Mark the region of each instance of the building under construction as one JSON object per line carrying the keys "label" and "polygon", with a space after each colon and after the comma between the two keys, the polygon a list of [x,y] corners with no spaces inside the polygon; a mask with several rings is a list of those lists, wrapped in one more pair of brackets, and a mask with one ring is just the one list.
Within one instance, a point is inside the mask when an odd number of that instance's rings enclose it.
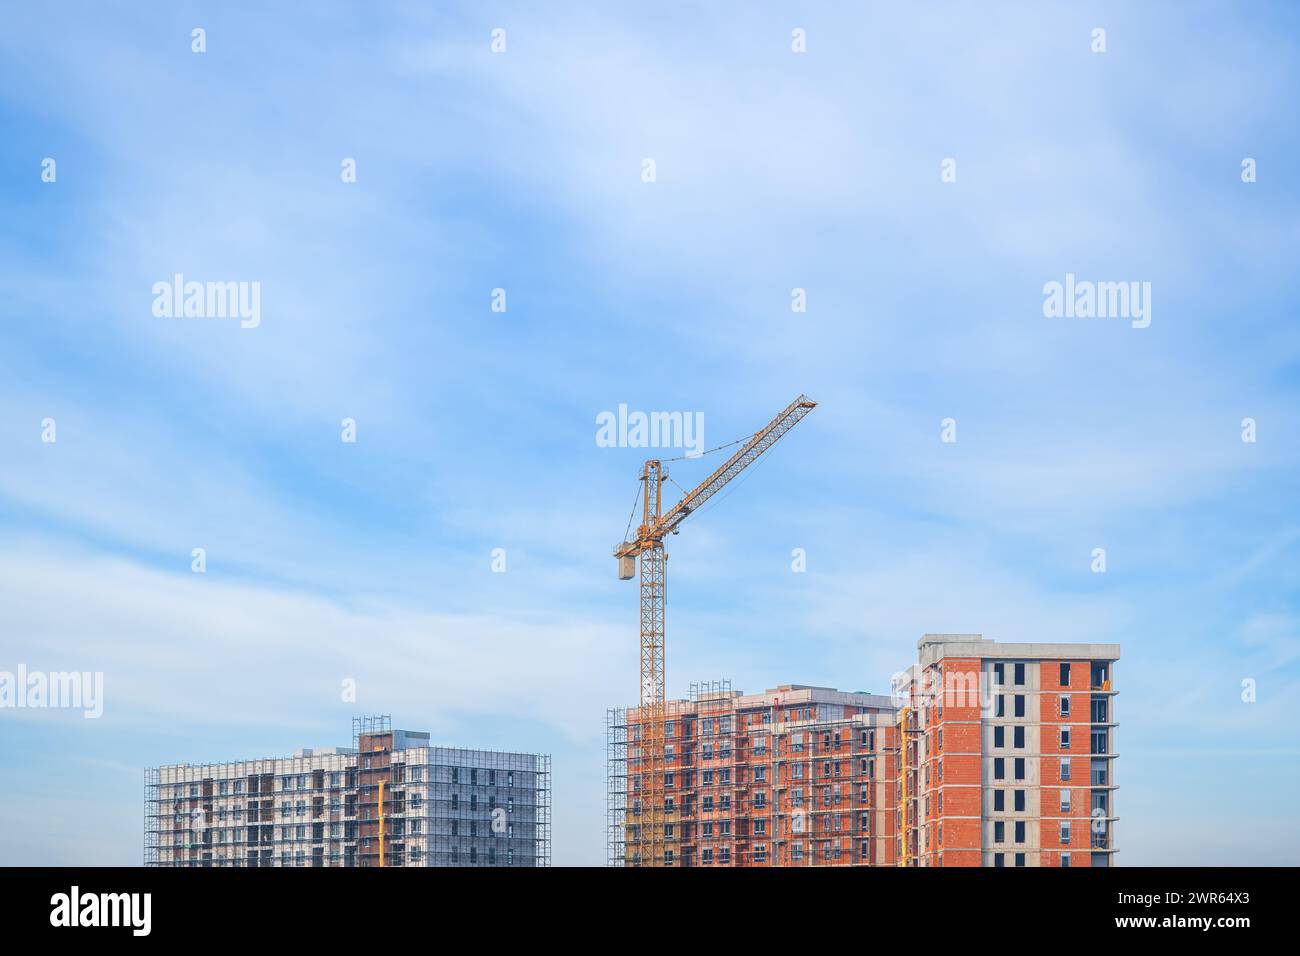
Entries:
{"label": "building under construction", "polygon": [[905,747],[896,791],[905,811],[895,850],[900,864],[910,866],[1109,867],[1116,852],[1116,695],[1113,669],[1120,655],[1119,645],[1083,643],[1000,643],[975,634],[927,634],[918,643],[918,660],[897,679],[898,728]]}
{"label": "building under construction", "polygon": [[[666,702],[662,726],[650,727],[655,711],[638,708],[608,711],[608,864],[616,866],[1111,866],[1115,852],[1116,730],[1114,667],[1121,650],[1114,644],[999,643],[974,634],[927,634],[918,643],[918,662],[895,676],[891,697],[787,684],[760,694],[742,695],[724,682],[692,685],[689,699]],[[652,736],[664,742],[651,758],[643,742]]]}
{"label": "building under construction", "polygon": [[393,730],[388,716],[354,718],[352,746],[298,751],[291,757],[232,761],[213,764],[176,764],[146,769],[144,809],[144,861],[146,866],[301,867],[549,866],[551,855],[551,776],[549,755],[431,746],[428,733]]}
{"label": "building under construction", "polygon": [[652,815],[648,803],[654,797],[647,781],[652,765],[642,744],[651,731],[640,707],[608,711],[608,861],[611,865],[720,866],[882,865],[894,863],[895,840],[897,731],[890,697],[789,684],[750,696],[732,690],[726,681],[692,685],[689,699],[664,704],[662,806]]}

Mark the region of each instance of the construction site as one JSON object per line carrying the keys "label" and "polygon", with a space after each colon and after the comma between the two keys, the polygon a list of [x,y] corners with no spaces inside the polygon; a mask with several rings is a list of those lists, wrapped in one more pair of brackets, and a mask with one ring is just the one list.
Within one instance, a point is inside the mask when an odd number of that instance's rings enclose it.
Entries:
{"label": "construction site", "polygon": [[[615,555],[619,580],[639,579],[639,701],[606,711],[606,863],[613,867],[982,866],[1111,866],[1115,852],[1115,665],[1121,649],[1114,644],[1000,643],[975,634],[928,634],[880,694],[788,683],[747,695],[724,681],[693,682],[685,699],[667,700],[665,654],[666,538],[793,429],[817,404],[801,394],[758,432],[713,450],[736,449],[697,486],[666,508],[667,461],[650,459],[640,469],[637,503]],[[351,746],[300,751],[286,758],[150,768],[145,785],[145,864],[152,866],[537,867],[551,860],[551,772],[549,755],[432,746],[427,733],[395,730],[386,716],[355,718]]]}
{"label": "construction site", "polygon": [[665,655],[666,535],[679,533],[684,522],[784,437],[817,406],[801,394],[756,433],[718,449],[739,446],[717,469],[668,508],[663,501],[667,462],[647,459],[640,473],[640,523],[614,548],[619,580],[639,579],[639,703],[607,711],[607,864],[614,867],[771,866],[1111,866],[1115,852],[1115,719],[1113,671],[1120,647],[1111,644],[997,643],[976,634],[926,634],[918,643],[918,655],[884,696],[789,683],[747,696],[723,681],[692,683],[688,698],[667,701]]}

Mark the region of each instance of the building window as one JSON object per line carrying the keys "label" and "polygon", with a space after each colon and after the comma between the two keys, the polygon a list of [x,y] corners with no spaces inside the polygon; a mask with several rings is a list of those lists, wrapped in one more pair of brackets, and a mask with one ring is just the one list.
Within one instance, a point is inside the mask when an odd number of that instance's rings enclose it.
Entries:
{"label": "building window", "polygon": [[1005,762],[1004,758],[994,758],[994,779],[1000,780],[1005,778]]}
{"label": "building window", "polygon": [[993,664],[994,683],[999,686],[1003,684],[1005,679],[1004,672],[1004,664],[1000,662]]}
{"label": "building window", "polygon": [[1025,780],[1025,758],[1014,758],[1014,778],[1017,780]]}
{"label": "building window", "polygon": [[1060,759],[1060,779],[1063,781],[1069,781],[1071,778],[1071,762],[1069,757],[1064,757]]}
{"label": "building window", "polygon": [[1026,831],[1026,826],[1024,821],[1015,821],[1015,842],[1022,845],[1025,841]]}
{"label": "building window", "polygon": [[1062,814],[1069,814],[1071,811],[1071,791],[1067,789],[1060,790],[1060,810]]}
{"label": "building window", "polygon": [[995,812],[1001,812],[1005,810],[1005,790],[998,789],[993,791],[993,808]]}
{"label": "building window", "polygon": [[1059,666],[1059,682],[1061,687],[1069,687],[1070,683],[1070,677],[1071,665],[1068,663],[1061,663]]}
{"label": "building window", "polygon": [[1063,868],[1069,868],[1071,864],[1070,863],[1070,853],[1062,853],[1060,856],[1060,866]]}
{"label": "building window", "polygon": [[1060,843],[1063,845],[1069,845],[1071,841],[1071,824],[1068,822],[1062,822],[1060,825]]}
{"label": "building window", "polygon": [[1005,838],[1005,824],[1001,821],[994,821],[994,829],[993,842],[999,844],[1003,843]]}
{"label": "building window", "polygon": [[993,730],[993,744],[995,748],[1001,748],[1005,746],[1005,728],[1001,726],[995,726]]}
{"label": "building window", "polygon": [[1062,695],[1059,699],[1059,716],[1066,717],[1070,716],[1070,697],[1067,695]]}
{"label": "building window", "polygon": [[1014,668],[1014,681],[1015,685],[1020,686],[1024,685],[1025,681],[1025,667],[1024,663],[1015,663]]}
{"label": "building window", "polygon": [[1005,695],[998,695],[996,699],[995,710],[995,716],[999,718],[1005,717]]}
{"label": "building window", "polygon": [[1017,748],[1023,749],[1025,745],[1025,728],[1022,726],[1017,726],[1013,728],[1013,735],[1014,747]]}
{"label": "building window", "polygon": [[1026,792],[1022,789],[1016,789],[1014,792],[1014,801],[1013,805],[1016,812],[1023,812],[1026,807]]}
{"label": "building window", "polygon": [[1015,853],[1015,867],[1025,867],[1025,853]]}
{"label": "building window", "polygon": [[1014,717],[1025,717],[1025,699],[1024,695],[1014,695]]}
{"label": "building window", "polygon": [[1107,699],[1104,697],[1097,697],[1092,700],[1091,705],[1091,722],[1095,724],[1107,723]]}
{"label": "building window", "polygon": [[996,853],[994,856],[994,867],[1004,867],[1004,854],[1000,853]]}

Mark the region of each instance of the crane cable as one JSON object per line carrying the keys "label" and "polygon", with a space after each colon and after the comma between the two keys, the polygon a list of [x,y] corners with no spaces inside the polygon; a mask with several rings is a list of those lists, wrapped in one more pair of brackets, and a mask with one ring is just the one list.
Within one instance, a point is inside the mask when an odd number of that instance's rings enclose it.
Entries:
{"label": "crane cable", "polygon": [[730,486],[719,496],[705,503],[698,512],[693,512],[698,521],[698,516],[710,511],[728,497],[755,473],[768,458],[767,452],[771,451],[775,446],[789,434],[789,428],[770,444],[759,457],[734,484],[729,482]]}
{"label": "crane cable", "polygon": [[[695,455],[685,455],[672,458],[664,459],[664,463],[687,460],[697,460],[709,454],[750,441],[760,433],[756,432],[733,441],[717,446]],[[641,489],[638,487],[625,532],[624,541],[629,541],[632,524],[635,518],[637,500],[641,497]],[[687,490],[665,473],[665,477],[682,492],[684,498],[688,494]],[[784,433],[774,444],[784,437]],[[707,504],[704,510],[710,510]]]}
{"label": "crane cable", "polygon": [[752,440],[758,433],[756,432],[736,440],[694,455],[685,455],[667,459],[664,461],[669,462],[687,460],[696,460],[704,456],[720,450]]}

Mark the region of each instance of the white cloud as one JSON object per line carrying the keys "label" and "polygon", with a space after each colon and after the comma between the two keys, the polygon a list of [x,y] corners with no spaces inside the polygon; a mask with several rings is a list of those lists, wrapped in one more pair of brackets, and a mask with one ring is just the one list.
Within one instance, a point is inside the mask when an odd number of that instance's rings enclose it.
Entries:
{"label": "white cloud", "polygon": [[603,624],[536,611],[535,615],[447,614],[353,601],[348,606],[305,593],[284,593],[253,585],[221,583],[205,575],[169,574],[89,553],[0,550],[0,599],[5,657],[43,670],[97,670],[105,672],[105,728],[163,719],[211,726],[306,722],[324,712],[350,713],[339,692],[345,677],[359,681],[359,699],[353,710],[383,711],[460,728],[484,715],[539,722],[574,740],[588,740],[598,733],[594,719],[608,703],[608,689],[632,667],[633,653],[622,654],[626,636]]}

